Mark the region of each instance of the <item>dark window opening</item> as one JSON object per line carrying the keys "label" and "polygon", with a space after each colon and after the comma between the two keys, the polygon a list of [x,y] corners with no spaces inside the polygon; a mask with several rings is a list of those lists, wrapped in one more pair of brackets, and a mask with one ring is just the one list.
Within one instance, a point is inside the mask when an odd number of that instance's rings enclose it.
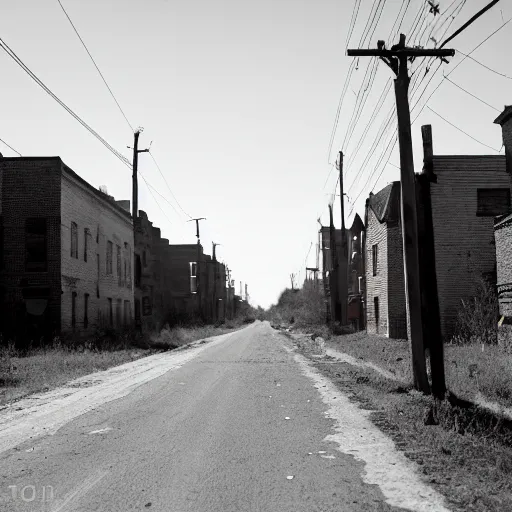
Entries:
{"label": "dark window opening", "polygon": [[379,299],[378,297],[374,297],[374,311],[375,317],[376,333],[379,333],[380,313],[379,308]]}
{"label": "dark window opening", "polygon": [[109,324],[112,328],[113,324],[113,309],[112,298],[108,298],[109,312]]}
{"label": "dark window opening", "polygon": [[116,245],[117,252],[116,255],[116,262],[118,281],[118,285],[122,287],[122,272],[121,251],[121,247],[118,245]]}
{"label": "dark window opening", "polygon": [[511,203],[510,188],[479,188],[477,191],[477,209],[476,216],[490,216],[494,217],[500,215],[510,213]]}
{"label": "dark window opening", "polygon": [[84,231],[84,261],[87,262],[88,252],[89,242],[90,232],[88,228],[85,228]]}
{"label": "dark window opening", "polygon": [[76,292],[72,292],[72,305],[71,320],[72,328],[75,329],[76,325],[76,300],[77,294]]}
{"label": "dark window opening", "polygon": [[378,246],[379,245],[375,244],[372,247],[372,264],[373,276],[377,275],[378,255]]}
{"label": "dark window opening", "polygon": [[45,272],[47,269],[47,228],[46,219],[41,218],[26,219],[25,231],[26,241],[26,271],[35,272]]}
{"label": "dark window opening", "polygon": [[88,310],[89,294],[85,293],[87,294],[84,294],[84,328],[87,329],[89,324],[88,321]]}
{"label": "dark window opening", "polygon": [[135,278],[134,276],[135,282],[135,286],[139,288],[140,288],[141,282],[141,260],[140,255],[136,254],[135,257]]}
{"label": "dark window opening", "polygon": [[78,259],[78,228],[76,223],[72,221],[71,226],[71,242],[70,255],[73,259],[74,258]]}
{"label": "dark window opening", "polygon": [[111,241],[107,241],[106,265],[106,274],[112,274],[113,272],[113,264],[112,260],[113,256],[113,245]]}

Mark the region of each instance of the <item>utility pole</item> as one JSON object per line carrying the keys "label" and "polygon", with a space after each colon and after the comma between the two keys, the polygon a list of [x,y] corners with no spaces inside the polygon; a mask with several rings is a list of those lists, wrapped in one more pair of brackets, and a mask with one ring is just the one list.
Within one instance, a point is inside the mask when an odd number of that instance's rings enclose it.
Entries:
{"label": "utility pole", "polygon": [[336,247],[335,231],[333,217],[333,205],[329,203],[330,227],[330,250],[331,268],[329,276],[331,304],[331,320],[337,321],[341,321],[341,311],[336,307],[339,299],[338,274],[338,263]]}
{"label": "utility pole", "polygon": [[[430,56],[439,57],[446,62],[445,57],[454,56],[455,51],[447,49],[435,49],[409,48],[405,46],[406,36],[401,33],[399,43],[393,46],[390,50],[386,50],[384,41],[379,41],[376,49],[363,49],[347,50],[347,56],[378,56],[395,72],[395,91],[398,122],[398,131],[400,152],[401,200],[401,219],[404,259],[404,266],[406,301],[406,309],[408,313],[408,322],[410,329],[410,337],[413,375],[415,388],[428,394],[430,389],[427,373],[424,346],[423,325],[420,280],[420,274],[414,164],[413,158],[410,113],[408,95],[410,79],[408,72],[408,59],[413,58]],[[432,381],[435,382],[439,376],[432,374]]]}
{"label": "utility pole", "polygon": [[341,256],[339,262],[339,292],[341,307],[341,325],[348,325],[347,311],[348,297],[348,263],[347,240],[345,225],[344,210],[344,192],[343,169],[343,161],[344,155],[342,151],[339,151],[339,168],[340,190],[341,214]]}
{"label": "utility pole", "polygon": [[201,268],[200,264],[201,260],[201,253],[199,221],[207,219],[205,218],[193,218],[186,222],[195,221],[196,225],[197,249],[196,274],[196,291],[198,303],[198,313],[201,319],[203,319],[203,313],[201,299],[201,282],[200,278],[201,272]]}
{"label": "utility pole", "polygon": [[135,223],[138,216],[138,153],[149,152],[149,149],[139,150],[138,147],[138,142],[140,134],[143,130],[143,128],[138,128],[134,133],[133,159],[132,168],[133,169],[132,176],[132,214],[134,226],[135,229]]}
{"label": "utility pole", "polygon": [[294,284],[295,278],[295,274],[291,273],[293,274],[290,274],[291,285],[291,289],[294,290]]}

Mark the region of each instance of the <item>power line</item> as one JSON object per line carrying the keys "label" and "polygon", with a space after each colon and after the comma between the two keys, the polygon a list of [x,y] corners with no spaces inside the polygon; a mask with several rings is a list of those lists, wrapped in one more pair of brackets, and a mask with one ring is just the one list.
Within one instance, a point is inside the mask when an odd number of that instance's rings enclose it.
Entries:
{"label": "power line", "polygon": [[57,0],[60,6],[67,18],[90,58],[97,70],[104,83],[111,95],[119,109],[124,118],[129,126],[133,134],[134,131],[133,126],[132,126],[120,105],[116,98],[114,94],[100,70],[82,38],[65,9],[61,2],[61,0]]}
{"label": "power line", "polygon": [[359,11],[361,0],[355,0],[350,23],[347,37],[346,42],[346,47],[347,49],[355,26],[355,25]]}
{"label": "power line", "polygon": [[16,150],[10,145],[7,142],[0,138],[0,142],[2,142],[2,143],[20,156],[22,156],[21,153],[20,153]]}
{"label": "power line", "polygon": [[147,187],[155,202],[162,212],[169,223],[170,224],[172,225],[174,223],[172,223],[167,215],[154,195],[151,189],[155,187],[150,186],[145,177],[139,172],[140,175],[144,181]]}
{"label": "power line", "polygon": [[463,52],[457,49],[456,51],[461,54],[475,62],[481,66],[494,73],[498,75],[507,79],[512,80],[512,77],[509,76],[503,73],[497,71],[484,64],[476,59],[470,55]]}
{"label": "power line", "polygon": [[171,195],[182,212],[190,219],[192,219],[192,216],[191,216],[184,210],[174,194],[173,193],[166,178],[156,160],[151,152],[149,152],[150,155],[152,159],[164,180]]}
{"label": "power line", "polygon": [[128,159],[115,149],[102,137],[84,121],[46,86],[23,62],[5,42],[0,37],[0,46],[24,71],[48,94],[56,101],[70,114],[95,137],[111,152],[131,170],[132,166]]}
{"label": "power line", "polygon": [[426,108],[427,108],[432,112],[443,120],[450,125],[473,140],[488,148],[489,148],[499,153],[499,150],[496,149],[482,142],[466,132],[442,116],[427,105]]}
{"label": "power line", "polygon": [[482,99],[470,92],[465,89],[456,83],[452,80],[445,76],[443,78],[447,80],[458,88],[460,89],[469,95],[478,100],[487,106],[501,113],[501,110],[488,103]]}

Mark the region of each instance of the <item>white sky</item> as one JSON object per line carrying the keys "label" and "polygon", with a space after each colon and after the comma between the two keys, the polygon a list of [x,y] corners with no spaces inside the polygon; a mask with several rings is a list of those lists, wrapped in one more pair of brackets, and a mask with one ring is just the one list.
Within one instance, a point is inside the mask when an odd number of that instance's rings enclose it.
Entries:
{"label": "white sky", "polygon": [[[134,128],[144,126],[140,140],[142,149],[153,140],[152,151],[182,208],[193,216],[208,217],[201,223],[202,243],[209,254],[212,240],[221,244],[216,253],[233,271],[234,280],[247,282],[252,303],[268,307],[289,284],[292,271],[302,280],[308,248],[317,241],[318,215],[328,224],[327,204],[336,184],[337,170],[329,175],[328,148],[341,91],[352,59],[344,55],[354,0],[261,0],[257,2],[244,0],[144,0],[61,0]],[[47,86],[120,152],[130,159],[131,132],[56,0],[4,0],[0,20],[0,36]],[[131,199],[131,172],[25,74],[4,52],[0,52],[2,74],[0,102],[0,137],[25,156],[58,156],[93,186],[105,185],[116,199]],[[412,117],[439,83],[444,81],[427,105],[482,142],[499,150],[502,144],[500,127],[492,123],[505,104],[512,104],[512,83],[467,58],[449,78],[499,110],[492,110],[442,78],[463,58],[459,54],[435,74]],[[356,148],[391,71],[381,61],[364,109],[359,113],[351,141],[344,147],[347,191],[376,137],[378,129],[395,102],[392,88],[354,159]],[[422,168],[421,124],[432,125],[435,154],[497,154],[461,133],[425,108],[412,128],[417,172]],[[139,179],[139,206],[173,243],[195,243],[195,225],[156,194],[160,207]],[[357,185],[348,190],[352,202],[359,193],[353,212],[363,215],[365,198],[399,176],[399,169],[388,164],[375,184],[388,155],[376,166],[392,131],[377,146]],[[467,53],[512,16],[512,1],[502,0],[448,46]],[[512,21],[471,55],[496,71],[512,76]],[[370,58],[361,58],[345,97],[330,158],[332,164],[342,144]],[[374,32],[364,46],[375,47],[378,39],[388,39],[403,0],[378,1],[384,7]],[[441,13],[463,7],[446,34],[450,35],[489,0],[439,0]],[[140,154],[140,172],[170,203],[175,202],[148,154]],[[374,1],[362,0],[349,47],[357,48]],[[410,0],[401,31],[407,34],[425,0]],[[439,19],[426,12],[424,38],[411,41],[425,45],[429,31]],[[430,78],[430,72],[411,101],[412,106]],[[339,198],[335,198],[335,224],[339,227]],[[315,266],[314,245],[306,263]],[[389,161],[399,164],[396,146]],[[16,156],[1,143],[3,156]],[[435,32],[443,34],[447,23]]]}

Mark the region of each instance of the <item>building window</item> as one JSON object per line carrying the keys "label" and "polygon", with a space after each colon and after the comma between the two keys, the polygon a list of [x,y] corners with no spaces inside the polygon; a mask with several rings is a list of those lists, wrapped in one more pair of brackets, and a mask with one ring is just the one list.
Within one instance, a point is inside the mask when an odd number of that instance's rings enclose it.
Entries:
{"label": "building window", "polygon": [[510,188],[479,188],[477,191],[477,209],[476,216],[490,216],[494,217],[499,215],[506,214],[510,212],[511,203]]}
{"label": "building window", "polygon": [[84,261],[87,262],[89,245],[90,231],[88,228],[85,228],[84,231]]}
{"label": "building window", "polygon": [[76,300],[77,294],[76,292],[72,292],[72,304],[71,321],[72,329],[74,330],[76,326]]}
{"label": "building window", "polygon": [[122,287],[122,272],[121,251],[121,247],[118,245],[116,245],[117,255],[116,253],[117,260],[116,258],[117,267],[118,285]]}
{"label": "building window", "polygon": [[375,320],[376,332],[378,335],[379,331],[380,316],[379,305],[379,299],[378,297],[374,297],[374,310]]}
{"label": "building window", "polygon": [[378,246],[379,245],[376,244],[372,245],[372,264],[373,276],[377,275],[378,255]]}
{"label": "building window", "polygon": [[147,257],[145,249],[142,254],[142,261],[143,267],[147,267]]}
{"label": "building window", "polygon": [[127,326],[131,323],[131,302],[125,300],[124,303],[124,325]]}
{"label": "building window", "polygon": [[136,254],[135,255],[135,276],[134,278],[136,287],[140,288],[141,282],[141,259],[140,255]]}
{"label": "building window", "polygon": [[112,274],[113,272],[113,264],[112,260],[113,256],[113,245],[111,241],[107,242],[106,263],[106,274]]}
{"label": "building window", "polygon": [[195,262],[191,262],[189,263],[190,271],[190,292],[193,294],[197,293],[197,263]]}
{"label": "building window", "polygon": [[117,299],[116,310],[116,327],[119,328],[122,326],[122,301],[121,299]]}
{"label": "building window", "polygon": [[112,298],[108,298],[109,314],[109,324],[112,328],[113,324],[113,309]]}
{"label": "building window", "polygon": [[87,329],[88,327],[88,308],[89,298],[89,294],[85,293],[87,294],[84,294],[84,329]]}
{"label": "building window", "polygon": [[97,254],[97,283],[96,294],[98,299],[100,296],[99,283],[100,285],[100,256],[101,255]]}
{"label": "building window", "polygon": [[75,222],[71,222],[71,240],[70,257],[78,259],[78,228],[76,223]]}
{"label": "building window", "polygon": [[31,218],[26,220],[25,226],[26,248],[26,271],[33,272],[43,272],[47,271],[47,226],[46,219],[42,218]]}

